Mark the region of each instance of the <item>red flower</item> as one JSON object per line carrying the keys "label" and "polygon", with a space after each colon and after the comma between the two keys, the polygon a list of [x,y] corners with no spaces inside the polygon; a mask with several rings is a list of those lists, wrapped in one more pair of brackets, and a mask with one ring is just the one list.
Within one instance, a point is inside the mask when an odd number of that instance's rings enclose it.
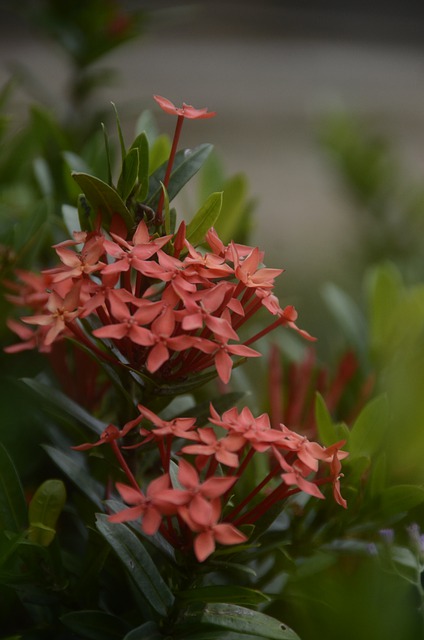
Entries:
{"label": "red flower", "polygon": [[153,95],[154,98],[164,112],[172,115],[176,115],[179,117],[184,117],[190,119],[204,119],[214,117],[216,114],[216,112],[208,112],[207,108],[197,109],[190,105],[183,103],[182,108],[177,108],[172,102],[165,98],[158,95]]}

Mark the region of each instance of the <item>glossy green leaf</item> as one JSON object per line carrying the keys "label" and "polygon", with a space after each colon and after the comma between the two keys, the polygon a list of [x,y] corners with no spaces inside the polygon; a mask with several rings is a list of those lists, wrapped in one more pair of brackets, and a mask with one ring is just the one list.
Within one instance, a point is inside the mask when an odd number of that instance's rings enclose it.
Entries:
{"label": "glossy green leaf", "polygon": [[44,482],[37,490],[31,500],[28,511],[29,524],[28,539],[32,542],[44,546],[49,546],[53,540],[56,532],[55,527],[60,514],[62,511],[66,501],[66,491],[63,482],[59,480],[52,479]]}
{"label": "glossy green leaf", "polygon": [[101,211],[103,224],[107,229],[114,214],[118,214],[124,221],[128,229],[131,229],[134,223],[133,217],[120,196],[115,189],[96,177],[83,173],[72,172],[72,176],[78,184],[86,196],[95,212]]}
{"label": "glossy green leaf", "polygon": [[413,485],[398,485],[396,486],[388,487],[381,493],[381,504],[380,513],[383,518],[387,518],[404,513],[417,506],[424,503],[424,487]]}
{"label": "glossy green leaf", "polygon": [[352,456],[371,456],[378,451],[383,441],[385,433],[387,433],[389,414],[388,410],[387,397],[383,394],[372,400],[365,406],[356,420],[351,430],[349,439],[348,448]]}
{"label": "glossy green leaf", "polygon": [[[191,149],[181,150],[176,154],[173,167],[167,189],[170,202],[182,188],[198,171],[212,150],[212,145],[208,144],[203,144]],[[157,205],[162,191],[160,183],[164,183],[167,161],[159,167],[151,177],[147,202],[148,206],[155,208]]]}
{"label": "glossy green leaf", "polygon": [[66,627],[78,634],[78,638],[86,640],[121,640],[128,631],[129,625],[120,618],[111,614],[102,611],[88,610],[74,611],[65,614],[60,618],[62,623]]}
{"label": "glossy green leaf", "polygon": [[204,242],[206,232],[212,227],[213,227],[220,214],[223,200],[223,193],[212,193],[201,207],[187,226],[186,233],[187,240],[194,246],[196,246]]}
{"label": "glossy green leaf", "polygon": [[164,639],[164,637],[158,628],[155,622],[149,621],[138,627],[130,631],[122,640],[159,640]]}
{"label": "glossy green leaf", "polygon": [[132,144],[131,149],[137,149],[139,159],[138,176],[139,190],[137,194],[138,200],[143,201],[146,199],[149,187],[149,146],[146,133],[144,131],[138,135]]}
{"label": "glossy green leaf", "polygon": [[124,565],[129,575],[136,585],[142,596],[144,596],[151,607],[158,615],[165,616],[174,602],[174,596],[167,586],[153,561],[141,541],[126,525],[119,523],[111,523],[106,516],[98,514],[96,521],[97,528],[109,543]]}
{"label": "glossy green leaf", "polygon": [[105,430],[107,424],[92,416],[79,405],[57,389],[49,385],[40,382],[34,379],[25,379],[21,380],[38,395],[42,398],[43,404],[46,410],[53,415],[60,417],[63,413],[75,419],[89,428],[93,432],[99,435]]}
{"label": "glossy green leaf", "polygon": [[[144,534],[144,532],[140,530],[139,522],[135,521],[129,521],[128,526],[140,536],[146,540],[166,557],[170,561],[174,564],[176,563],[175,548],[158,532],[153,535]],[[111,513],[116,513],[122,510],[124,507],[123,503],[116,500],[112,499],[106,501],[106,504]],[[175,466],[175,463],[171,460],[170,464]]]}
{"label": "glossy green leaf", "polygon": [[320,442],[325,446],[329,446],[337,441],[337,433],[330,414],[322,396],[317,391],[315,401],[315,416],[317,424],[318,433]]}
{"label": "glossy green leaf", "polygon": [[182,600],[189,602],[198,602],[219,603],[224,602],[229,604],[250,605],[258,604],[270,601],[271,599],[260,591],[245,587],[233,585],[216,585],[205,587],[197,587],[194,589],[178,592],[177,597]]}
{"label": "glossy green leaf", "polygon": [[6,531],[19,532],[26,528],[27,524],[27,511],[25,498],[19,477],[13,462],[4,446],[0,442],[0,530]]}
{"label": "glossy green leaf", "polygon": [[[284,624],[274,618],[247,608],[229,604],[211,604],[202,605],[192,605],[183,612],[180,621],[180,625],[184,625],[184,629],[187,633],[186,638],[190,637],[190,626],[206,625],[218,628],[223,635],[229,631],[238,633],[244,640],[244,636],[249,636],[271,640],[299,640],[298,636]],[[194,629],[193,640],[196,636],[198,629]],[[202,636],[198,634],[199,640]]]}
{"label": "glossy green leaf", "polygon": [[118,180],[117,190],[124,202],[126,201],[134,189],[138,180],[139,166],[139,156],[138,149],[134,148],[129,151],[124,160],[122,166],[122,170]]}
{"label": "glossy green leaf", "polygon": [[89,472],[86,462],[86,455],[79,452],[59,449],[50,445],[44,445],[43,448],[58,467],[101,511],[103,508],[102,500],[104,495],[104,485],[93,477]]}

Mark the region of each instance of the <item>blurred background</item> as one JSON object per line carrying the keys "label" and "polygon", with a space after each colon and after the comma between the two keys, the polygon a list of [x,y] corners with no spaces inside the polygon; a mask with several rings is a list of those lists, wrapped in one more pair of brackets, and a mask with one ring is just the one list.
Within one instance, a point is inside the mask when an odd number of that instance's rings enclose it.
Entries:
{"label": "blurred background", "polygon": [[[116,74],[90,98],[104,109],[114,100],[126,130],[131,136],[135,121],[144,108],[154,109],[152,94],[159,93],[178,103],[184,101],[218,111],[218,118],[185,128],[183,142],[188,145],[210,140],[216,147],[229,173],[245,172],[257,203],[252,241],[265,248],[267,264],[286,268],[283,285],[288,298],[306,311],[314,326],[319,320],[317,292],[323,279],[330,278],[343,284],[350,283],[362,267],[358,247],[361,241],[359,203],[350,199],[321,137],[325,119],[336,113],[349,113],[360,119],[360,126],[389,140],[403,173],[420,182],[424,167],[424,45],[422,37],[423,9],[420,2],[278,1],[218,1],[210,2],[121,2],[123,9],[144,11],[140,35],[107,53],[99,63]],[[72,70],[68,53],[35,16],[43,2],[0,3],[0,85],[14,72],[21,72],[21,90],[13,96],[17,110],[23,110],[23,100],[40,99],[62,117],[69,108]],[[169,123],[159,115],[160,125],[169,129]]]}
{"label": "blurred background", "polygon": [[[253,210],[249,243],[265,249],[265,264],[285,268],[278,291],[282,304],[294,304],[300,313],[299,325],[317,336],[320,363],[332,365],[347,347],[355,349],[361,385],[371,372],[377,380],[376,391],[396,389],[394,433],[387,437],[387,451],[365,451],[372,461],[362,474],[350,473],[351,505],[358,486],[358,507],[348,510],[346,517],[325,507],[293,528],[293,548],[299,553],[294,563],[281,559],[281,572],[270,590],[280,588],[282,595],[270,612],[291,624],[304,640],[421,640],[423,594],[404,566],[404,574],[381,567],[356,539],[378,540],[379,527],[400,521],[405,542],[403,505],[376,509],[383,454],[387,457],[387,485],[397,482],[417,485],[408,522],[424,522],[424,510],[413,511],[423,501],[424,402],[421,381],[424,374],[424,10],[421,2],[309,1],[110,2],[106,0],[0,2],[0,104],[6,116],[0,120],[2,129],[12,131],[0,139],[0,236],[2,265],[8,277],[16,256],[8,250],[14,246],[20,267],[41,263],[62,202],[74,203],[75,187],[70,188],[63,167],[63,148],[83,158],[97,168],[99,144],[103,144],[99,123],[103,120],[114,133],[113,101],[116,104],[127,140],[131,140],[143,109],[155,113],[160,130],[172,135],[173,125],[152,100],[153,93],[166,96],[178,105],[185,102],[217,112],[217,118],[185,124],[181,143],[190,147],[206,141],[214,144],[226,175],[243,174],[238,186],[245,192],[246,210]],[[2,356],[1,439],[9,447],[24,478],[39,471],[40,461],[31,448],[44,437],[42,420],[29,399],[22,402],[21,390],[11,380],[19,376],[29,376],[42,368],[37,356]],[[178,196],[178,209],[189,220],[199,205],[193,190]],[[15,435],[31,423],[25,449]],[[373,475],[375,493],[369,500],[363,487]],[[31,238],[45,224],[49,231],[31,247]],[[329,509],[330,532],[324,535],[325,508]],[[265,384],[255,375],[259,397]]]}

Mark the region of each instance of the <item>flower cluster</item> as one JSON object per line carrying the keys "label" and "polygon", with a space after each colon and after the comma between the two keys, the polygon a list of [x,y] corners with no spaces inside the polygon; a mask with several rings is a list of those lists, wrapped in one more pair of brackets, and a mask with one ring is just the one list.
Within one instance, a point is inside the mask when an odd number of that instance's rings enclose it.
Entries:
{"label": "flower cluster", "polygon": [[[31,313],[22,317],[23,324],[13,319],[8,325],[22,340],[6,349],[9,353],[35,348],[50,354],[69,336],[107,370],[114,369],[113,381],[125,386],[129,373],[133,387],[138,387],[129,407],[132,418],[120,430],[112,420],[98,441],[73,447],[81,451],[109,444],[129,484],[118,482],[116,488],[128,507],[109,516],[113,523],[141,518],[141,528],[147,536],[160,532],[176,549],[193,550],[200,563],[214,552],[216,543],[231,545],[247,541],[243,525],[254,525],[265,513],[299,490],[317,498],[324,498],[319,485],[332,482],[334,499],[343,507],[347,505],[340,492],[341,460],[349,454],[341,450],[344,441],[325,448],[263,414],[255,418],[248,408],[226,410],[221,416],[211,404],[207,426],[188,416],[165,421],[148,406],[166,388],[171,396],[179,393],[188,380],[190,391],[206,379],[218,376],[223,385],[229,382],[236,357],[247,358],[261,356],[251,345],[278,326],[287,326],[312,341],[313,337],[296,326],[297,314],[293,306],[281,307],[274,291],[275,280],[283,271],[265,267],[260,249],[232,242],[224,244],[213,227],[206,231],[203,244],[197,247],[184,221],[173,231],[165,207],[165,225],[162,214],[183,120],[213,117],[213,113],[184,104],[181,110],[164,98],[154,97],[164,111],[178,116],[176,130],[154,219],[138,219],[131,228],[117,213],[104,225],[100,209],[97,223],[54,246],[59,263],[37,275],[20,270],[19,283],[9,283],[9,301]],[[240,331],[261,308],[272,317],[265,328],[247,337]],[[140,447],[152,455],[151,471],[140,475],[136,460],[131,469],[129,451]],[[258,482],[246,482],[251,459],[259,454],[264,457],[265,476]],[[95,368],[90,388],[101,385]],[[88,369],[77,374],[88,378]],[[126,398],[134,391],[125,389]],[[107,184],[104,190],[107,195],[111,189]]]}
{"label": "flower cluster", "polygon": [[[138,405],[139,416],[120,429],[110,424],[97,442],[79,445],[74,449],[85,450],[105,444],[110,444],[131,485],[116,483],[122,499],[130,506],[108,517],[113,523],[141,519],[141,527],[145,534],[151,535],[159,531],[177,548],[187,550],[193,547],[197,560],[202,563],[215,549],[216,543],[231,545],[244,542],[248,539],[237,527],[254,523],[272,507],[289,496],[302,491],[317,498],[325,498],[318,485],[332,482],[334,499],[345,508],[347,503],[340,494],[341,461],[349,454],[341,449],[343,441],[326,448],[295,433],[282,424],[275,428],[271,427],[268,415],[263,414],[255,418],[246,406],[239,412],[235,407],[220,415],[210,406],[209,426],[197,426],[195,418],[178,417],[173,420],[164,420],[143,405]],[[126,436],[131,433],[134,438],[134,429],[138,430],[138,442],[128,447],[144,447],[153,440],[160,455],[161,474],[147,483],[143,492],[122,456]],[[237,484],[255,453],[265,457],[268,470],[263,479],[244,496],[237,494]],[[238,496],[238,506],[231,506],[231,493]],[[329,472],[322,473],[323,465]]]}
{"label": "flower cluster", "polygon": [[[279,325],[288,325],[308,337],[307,333],[296,328],[296,311],[290,306],[281,308],[273,290],[274,280],[282,271],[261,266],[262,254],[258,249],[232,243],[224,245],[212,227],[205,236],[210,250],[200,251],[187,242],[184,222],[174,235],[150,235],[146,222],[142,219],[130,239],[117,218],[114,230],[107,234],[100,229],[95,232],[76,232],[73,239],[54,246],[61,264],[38,275],[20,272],[21,285],[14,284],[15,293],[8,298],[16,304],[33,308],[33,314],[22,318],[24,326],[12,320],[9,325],[23,340],[21,344],[8,347],[8,352],[37,347],[46,352],[55,341],[71,335],[102,358],[108,357],[97,342],[111,341],[131,368],[155,374],[168,381],[184,378],[214,366],[223,383],[229,382],[234,356],[255,357],[261,355],[248,345]],[[262,306],[276,318],[265,330],[241,343],[238,331]],[[36,325],[35,331],[24,325]]]}

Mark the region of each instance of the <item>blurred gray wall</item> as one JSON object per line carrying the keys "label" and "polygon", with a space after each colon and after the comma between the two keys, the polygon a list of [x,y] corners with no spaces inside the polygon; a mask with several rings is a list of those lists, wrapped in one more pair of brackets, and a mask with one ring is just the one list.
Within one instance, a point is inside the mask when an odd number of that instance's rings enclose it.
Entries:
{"label": "blurred gray wall", "polygon": [[[315,2],[295,1],[215,2],[133,2],[126,5],[147,8],[152,18],[144,36],[119,50],[104,61],[119,72],[119,82],[100,96],[106,103],[113,99],[131,124],[143,107],[153,108],[152,94],[159,93],[178,103],[185,101],[199,107],[207,106],[219,114],[215,119],[185,125],[182,143],[214,142],[229,172],[244,171],[250,179],[252,193],[258,200],[254,240],[265,249],[267,265],[286,267],[285,284],[287,291],[308,289],[327,277],[336,278],[347,269],[357,240],[354,209],[317,141],[317,128],[322,115],[343,107],[361,116],[367,124],[390,138],[407,172],[420,181],[424,173],[424,54],[422,3]],[[6,80],[12,60],[25,64],[35,80],[57,98],[66,90],[67,70],[61,54],[9,11],[0,13],[0,84]],[[171,134],[174,123],[159,114],[160,124]],[[182,206],[190,206],[189,199]]]}

